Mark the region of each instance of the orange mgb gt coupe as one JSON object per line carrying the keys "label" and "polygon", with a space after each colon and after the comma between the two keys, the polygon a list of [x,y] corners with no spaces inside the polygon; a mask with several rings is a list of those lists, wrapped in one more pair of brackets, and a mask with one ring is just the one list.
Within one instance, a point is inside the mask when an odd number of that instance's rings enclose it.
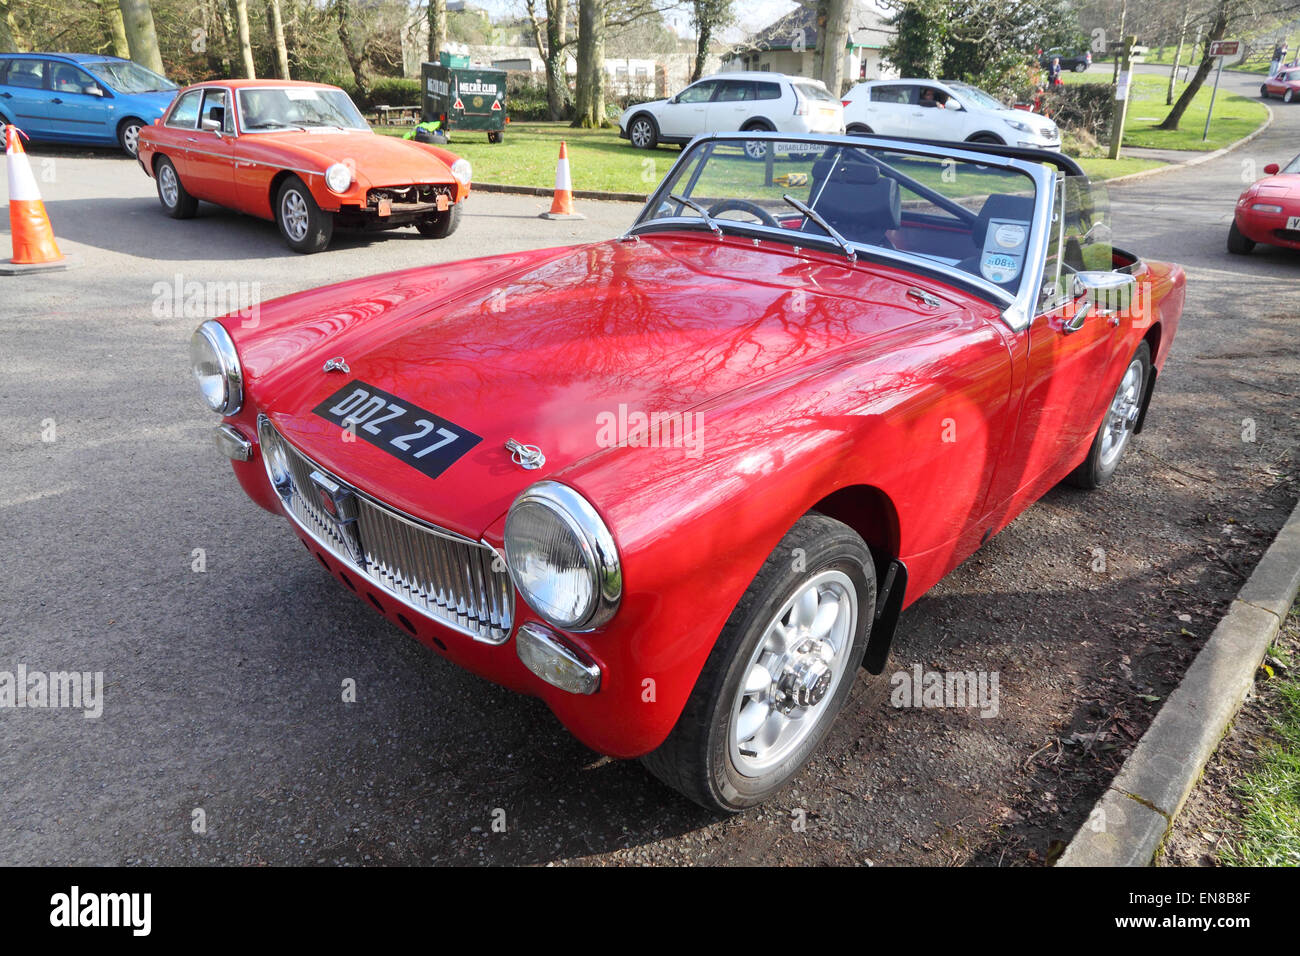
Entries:
{"label": "orange mgb gt coupe", "polygon": [[276,222],[289,248],[304,253],[320,252],[329,244],[335,226],[379,230],[414,225],[424,237],[443,238],[456,230],[470,186],[471,168],[468,161],[433,145],[374,134],[345,91],[330,85],[288,81],[234,80],[197,84],[180,92],[165,115],[140,131],[137,160],[156,181],[160,203],[170,216],[180,219],[194,217],[200,199]]}

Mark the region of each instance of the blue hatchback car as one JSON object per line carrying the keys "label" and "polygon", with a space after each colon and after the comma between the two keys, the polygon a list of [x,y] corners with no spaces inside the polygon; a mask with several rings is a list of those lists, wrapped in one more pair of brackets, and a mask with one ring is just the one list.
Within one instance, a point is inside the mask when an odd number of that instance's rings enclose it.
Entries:
{"label": "blue hatchback car", "polygon": [[140,128],[160,117],[176,95],[177,84],[133,62],[122,58],[85,54],[0,53],[0,122],[15,125],[34,140],[82,144],[118,145],[134,158]]}

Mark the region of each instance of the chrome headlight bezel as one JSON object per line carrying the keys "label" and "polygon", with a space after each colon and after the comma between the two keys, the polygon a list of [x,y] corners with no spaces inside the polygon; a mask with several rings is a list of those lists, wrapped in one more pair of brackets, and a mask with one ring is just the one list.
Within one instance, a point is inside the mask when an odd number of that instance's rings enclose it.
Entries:
{"label": "chrome headlight bezel", "polygon": [[[531,485],[514,500],[507,514],[503,550],[517,591],[527,604],[548,623],[563,631],[579,633],[593,630],[608,622],[619,608],[623,589],[621,562],[612,534],[592,505],[575,490],[559,482],[548,480]],[[586,606],[570,620],[560,619],[538,606],[526,582],[522,580],[515,550],[512,546],[512,525],[524,507],[540,507],[550,514],[575,540],[583,557],[591,586],[591,597]]]}
{"label": "chrome headlight bezel", "polygon": [[450,171],[452,175],[459,183],[468,185],[471,181],[472,175],[472,166],[469,161],[463,158],[459,158],[450,166]]}
{"label": "chrome headlight bezel", "polygon": [[345,193],[351,186],[355,178],[352,167],[346,163],[338,162],[328,167],[323,175],[327,188],[336,193]]}
{"label": "chrome headlight bezel", "polygon": [[[198,327],[192,336],[190,345],[191,367],[205,405],[215,412],[224,416],[234,415],[242,409],[244,398],[243,390],[244,378],[238,354],[232,339],[218,320],[208,320]],[[206,349],[211,355],[206,357],[214,360],[219,370],[218,375],[222,385],[222,398],[216,405],[209,398],[202,381],[205,376],[199,372],[200,356],[195,352],[199,349]]]}

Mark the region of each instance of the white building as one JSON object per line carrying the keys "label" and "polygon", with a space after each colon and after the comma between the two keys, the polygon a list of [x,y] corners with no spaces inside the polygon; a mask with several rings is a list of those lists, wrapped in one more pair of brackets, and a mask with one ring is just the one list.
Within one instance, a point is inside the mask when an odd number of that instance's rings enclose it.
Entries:
{"label": "white building", "polygon": [[[751,71],[766,71],[813,77],[817,43],[816,10],[811,0],[801,0],[801,5],[726,53],[722,61],[722,72]],[[852,84],[866,80],[894,77],[898,74],[883,63],[881,51],[892,35],[883,15],[867,2],[856,0],[851,16],[849,35],[845,50],[844,75],[846,83]]]}

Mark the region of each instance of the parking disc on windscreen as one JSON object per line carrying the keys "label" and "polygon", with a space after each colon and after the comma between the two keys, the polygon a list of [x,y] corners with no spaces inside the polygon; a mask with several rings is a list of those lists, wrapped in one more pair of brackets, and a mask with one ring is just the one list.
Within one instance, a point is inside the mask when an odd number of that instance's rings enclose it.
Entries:
{"label": "parking disc on windscreen", "polygon": [[1029,223],[1017,220],[992,219],[989,223],[980,260],[980,270],[982,275],[991,282],[1002,284],[1014,281],[1019,276],[1026,251],[1029,232]]}

